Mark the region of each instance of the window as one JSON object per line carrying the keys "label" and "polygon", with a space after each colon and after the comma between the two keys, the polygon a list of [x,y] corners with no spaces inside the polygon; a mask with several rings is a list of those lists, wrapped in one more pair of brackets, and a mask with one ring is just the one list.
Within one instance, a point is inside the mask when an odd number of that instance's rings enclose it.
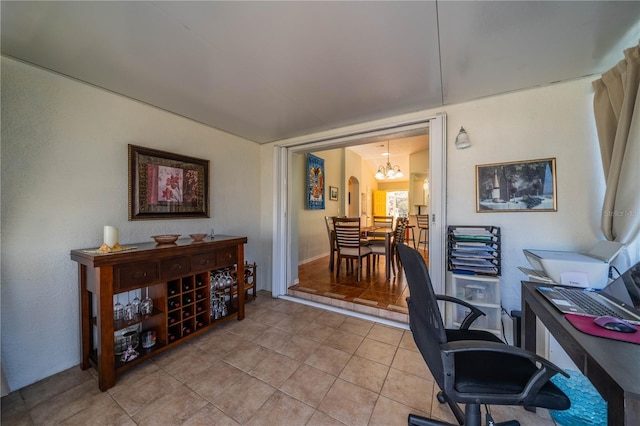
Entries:
{"label": "window", "polygon": [[397,217],[402,216],[406,216],[409,214],[408,191],[386,191],[386,215],[391,216]]}

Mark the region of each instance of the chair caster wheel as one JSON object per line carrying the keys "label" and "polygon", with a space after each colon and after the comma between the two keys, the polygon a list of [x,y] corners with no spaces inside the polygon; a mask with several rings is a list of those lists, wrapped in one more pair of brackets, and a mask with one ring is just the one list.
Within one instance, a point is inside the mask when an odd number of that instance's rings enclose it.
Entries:
{"label": "chair caster wheel", "polygon": [[437,400],[441,403],[445,403],[446,401],[446,400],[441,390],[437,395]]}

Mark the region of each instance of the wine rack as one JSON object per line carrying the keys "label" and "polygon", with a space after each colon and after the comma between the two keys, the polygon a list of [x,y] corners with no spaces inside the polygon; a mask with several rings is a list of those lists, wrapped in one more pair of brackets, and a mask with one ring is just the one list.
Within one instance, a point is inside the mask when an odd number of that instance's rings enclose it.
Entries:
{"label": "wine rack", "polygon": [[208,281],[208,273],[202,273],[167,282],[167,318],[168,340],[171,343],[188,336],[192,333],[210,324],[209,317],[206,312],[209,312],[209,300],[206,285]]}
{"label": "wine rack", "polygon": [[[256,296],[257,287],[256,286],[256,275],[257,265],[254,261],[253,263],[245,263],[244,268],[244,281],[245,301],[248,301],[249,291],[251,291],[252,300],[255,300]],[[235,297],[237,294],[237,286],[234,286],[232,290],[232,295]],[[237,271],[234,273],[237,274]]]}

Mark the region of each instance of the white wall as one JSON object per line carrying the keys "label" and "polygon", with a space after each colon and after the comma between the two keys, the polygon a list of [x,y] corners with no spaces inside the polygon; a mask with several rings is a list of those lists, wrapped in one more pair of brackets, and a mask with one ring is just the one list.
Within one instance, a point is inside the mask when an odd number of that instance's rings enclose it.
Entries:
{"label": "white wall", "polygon": [[[526,248],[586,251],[603,238],[599,227],[604,186],[604,181],[595,126],[593,119],[591,77],[580,80],[512,93],[448,107],[448,151],[447,155],[448,203],[448,224],[471,224],[500,225],[503,242],[502,281],[503,285],[502,300],[507,310],[520,308],[520,281],[526,278],[516,267],[529,265],[521,251]],[[475,165],[542,158],[555,157],[557,170],[557,212],[491,213],[475,213]],[[462,125],[466,129],[473,145],[465,150],[456,150],[453,145],[457,131]],[[637,250],[630,254],[638,260]]]}
{"label": "white wall", "polygon": [[[158,109],[34,67],[2,57],[2,95],[1,290],[2,365],[12,391],[79,363],[79,328],[77,266],[69,257],[70,249],[96,247],[102,243],[102,225],[116,225],[120,230],[120,242],[126,245],[149,240],[153,234],[207,232],[215,224],[216,233],[249,236],[244,256],[262,266],[266,261],[261,257],[260,211],[263,194],[260,183],[260,147],[253,143]],[[210,160],[211,219],[127,221],[127,147],[130,143]],[[269,268],[258,267],[258,287],[265,286]]]}

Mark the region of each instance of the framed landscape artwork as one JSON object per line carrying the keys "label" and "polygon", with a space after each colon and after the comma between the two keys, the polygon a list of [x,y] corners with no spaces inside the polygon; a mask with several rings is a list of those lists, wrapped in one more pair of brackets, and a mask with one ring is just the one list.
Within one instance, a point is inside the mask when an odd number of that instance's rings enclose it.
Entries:
{"label": "framed landscape artwork", "polygon": [[209,161],[129,144],[128,149],[129,173],[129,220],[161,219],[170,218],[209,218]]}
{"label": "framed landscape artwork", "polygon": [[330,200],[334,201],[338,201],[338,188],[336,187],[330,186],[329,188],[330,196]]}
{"label": "framed landscape artwork", "polygon": [[311,154],[307,154],[306,173],[306,208],[312,210],[325,210],[325,186],[324,182],[325,176],[324,171],[324,159],[323,159]]}
{"label": "framed landscape artwork", "polygon": [[556,165],[555,158],[543,159],[481,165],[476,165],[476,212],[552,212],[557,211],[556,176]]}

